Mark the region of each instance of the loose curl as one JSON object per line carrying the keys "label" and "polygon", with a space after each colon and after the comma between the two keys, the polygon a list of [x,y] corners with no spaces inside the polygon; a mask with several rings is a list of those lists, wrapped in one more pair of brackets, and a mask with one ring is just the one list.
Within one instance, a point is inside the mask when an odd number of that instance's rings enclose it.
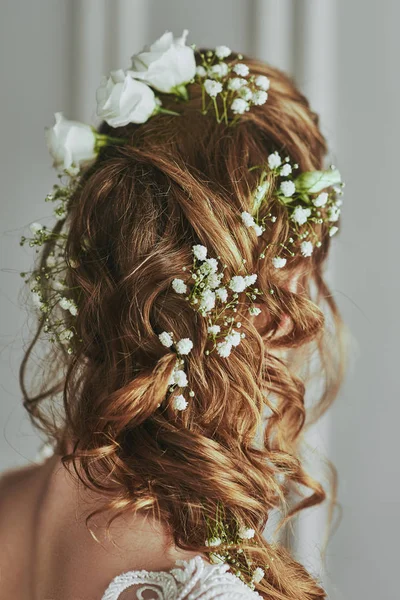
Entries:
{"label": "loose curl", "polygon": [[[267,103],[244,114],[236,126],[217,125],[213,115],[201,116],[198,86],[190,85],[190,102],[179,105],[180,117],[159,115],[142,124],[113,129],[103,123],[99,131],[129,140],[126,144],[104,147],[94,165],[87,169],[69,207],[66,257],[69,262],[68,285],[80,310],[75,325],[80,341],[72,358],[63,352],[60,359],[67,370],[61,381],[31,397],[25,383],[27,364],[40,330],[28,350],[20,372],[25,405],[34,423],[57,443],[63,462],[88,486],[110,497],[101,510],[113,510],[114,518],[125,512],[151,512],[164,522],[178,548],[208,553],[205,518],[214,518],[217,505],[223,505],[227,521],[239,521],[255,529],[257,545],[243,546],[256,564],[271,566],[257,589],[266,599],[305,600],[326,598],[323,590],[285,548],[267,542],[262,534],[272,509],[282,509],[285,522],[299,510],[321,503],[325,498],[324,488],[306,473],[298,450],[305,424],[305,378],[294,366],[301,348],[318,350],[321,379],[325,384],[313,417],[323,413],[337,393],[342,374],[343,352],[340,315],[321,273],[331,241],[325,224],[320,225],[320,244],[310,258],[290,257],[284,270],[273,268],[274,244],[267,249],[264,261],[258,256],[266,241],[276,244],[287,240],[289,225],[284,207],[270,197],[263,210],[274,210],[278,220],[259,238],[239,221],[241,211],[250,210],[258,172],[249,168],[265,163],[267,156],[275,150],[299,164],[300,171],[322,169],[327,146],[307,101],[286,75],[260,62],[246,58],[252,73],[268,76],[272,83]],[[209,256],[219,256],[230,277],[239,271],[242,259],[246,258],[248,271],[256,274],[265,321],[249,318],[245,301],[237,307],[245,337],[227,360],[216,353],[206,356],[207,333],[205,321],[182,297],[171,292],[171,280],[182,275],[182,266],[191,267],[191,245],[199,243],[207,247]],[[195,343],[185,368],[194,395],[185,411],[177,412],[165,400],[177,354],[159,344],[158,332],[172,331],[176,339],[188,337]],[[47,414],[41,402],[63,391],[62,415]],[[311,490],[294,507],[286,507],[290,491]],[[336,333],[327,339],[325,324],[329,313]],[[288,333],[278,336],[283,315],[291,323]],[[280,348],[293,349],[285,359],[275,351]],[[49,241],[43,251],[42,262],[53,249]],[[66,452],[66,439],[74,441],[73,453]],[[291,290],[290,279],[297,274],[297,291]],[[177,110],[168,95],[162,104]]]}

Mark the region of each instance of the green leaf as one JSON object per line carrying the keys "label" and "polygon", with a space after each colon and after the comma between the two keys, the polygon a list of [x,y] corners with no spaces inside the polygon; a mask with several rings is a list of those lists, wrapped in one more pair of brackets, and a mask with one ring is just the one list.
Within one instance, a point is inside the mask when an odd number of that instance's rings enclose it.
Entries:
{"label": "green leaf", "polygon": [[305,192],[310,193],[317,193],[331,186],[341,184],[341,177],[340,172],[336,169],[330,169],[325,171],[313,171],[305,172],[298,176],[294,181],[296,189],[299,193]]}

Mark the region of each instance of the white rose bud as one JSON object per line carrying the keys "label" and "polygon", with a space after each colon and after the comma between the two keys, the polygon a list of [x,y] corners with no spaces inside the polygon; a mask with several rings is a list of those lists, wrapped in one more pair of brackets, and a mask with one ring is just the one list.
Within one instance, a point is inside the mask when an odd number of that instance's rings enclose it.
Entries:
{"label": "white rose bud", "polygon": [[122,69],[111,72],[109,78],[103,77],[101,84],[96,93],[97,105],[97,115],[104,120],[112,127],[119,127],[127,125],[129,123],[145,123],[158,107],[154,92],[145,84],[132,78],[130,75],[126,75]]}
{"label": "white rose bud", "polygon": [[186,46],[186,39],[188,34],[188,30],[184,30],[181,38],[174,38],[172,32],[166,32],[150,46],[146,46],[141,53],[132,56],[132,70],[128,71],[134,78],[139,79],[161,92],[168,93],[173,93],[187,98],[187,92],[184,86],[194,78],[196,71],[196,63],[193,49],[189,46]]}
{"label": "white rose bud", "polygon": [[45,128],[45,135],[48,148],[50,153],[54,160],[53,166],[57,169],[61,170],[68,170],[74,165],[78,167],[93,161],[96,157],[95,145],[96,141],[96,134],[91,126],[79,122],[67,120],[60,111],[55,114],[55,125],[51,128]]}

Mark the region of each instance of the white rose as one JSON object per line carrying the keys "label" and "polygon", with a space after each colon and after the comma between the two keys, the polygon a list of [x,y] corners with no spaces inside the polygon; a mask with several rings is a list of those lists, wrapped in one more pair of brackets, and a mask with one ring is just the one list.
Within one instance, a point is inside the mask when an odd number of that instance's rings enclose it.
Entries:
{"label": "white rose", "polygon": [[45,135],[48,148],[50,153],[54,160],[54,167],[61,170],[67,170],[73,166],[79,167],[83,164],[93,161],[96,157],[96,152],[95,148],[96,140],[96,134],[91,126],[79,122],[67,120],[60,111],[55,114],[55,125],[51,128],[45,128]]}
{"label": "white rose", "polygon": [[97,104],[97,115],[113,127],[125,126],[129,123],[145,123],[154,112],[158,106],[154,93],[147,85],[134,79],[129,75],[125,74],[123,70],[119,69],[111,72],[109,78],[103,77],[100,86],[97,90],[96,94]]}
{"label": "white rose", "polygon": [[166,32],[150,46],[146,46],[141,53],[132,56],[132,70],[128,71],[132,76],[145,82],[149,85],[161,92],[168,93],[175,93],[182,96],[187,97],[187,92],[184,86],[194,78],[196,71],[196,63],[193,49],[186,45],[186,39],[188,34],[188,30],[184,30],[181,38],[174,38],[172,32]]}

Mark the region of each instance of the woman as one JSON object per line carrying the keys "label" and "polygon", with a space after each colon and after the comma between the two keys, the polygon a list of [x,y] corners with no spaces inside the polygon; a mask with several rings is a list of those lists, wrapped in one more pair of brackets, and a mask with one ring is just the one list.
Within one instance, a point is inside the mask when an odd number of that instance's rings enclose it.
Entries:
{"label": "woman", "polygon": [[[26,274],[40,318],[39,329],[22,365],[21,375],[24,403],[34,422],[51,441],[55,452],[44,463],[3,475],[0,505],[0,562],[4,595],[18,600],[230,598],[325,599],[324,591],[286,549],[262,536],[270,514],[279,509],[284,523],[296,512],[325,500],[323,487],[306,474],[298,452],[305,419],[305,376],[312,366],[310,349],[319,350],[318,372],[325,385],[316,413],[320,414],[336,395],[341,375],[340,317],[322,275],[332,235],[336,234],[341,202],[341,177],[334,167],[324,170],[326,147],[315,113],[288,77],[272,67],[231,52],[226,46],[202,52],[186,45],[186,31],[177,40],[168,32],[132,59],[132,68],[104,78],[97,92],[97,114],[103,121],[99,131],[56,114],[56,125],[47,131],[47,141],[61,180],[47,200],[56,202],[57,225],[52,230],[33,223],[29,244],[40,249],[40,259],[33,273]],[[54,344],[46,369],[50,384],[33,394],[25,380],[30,356],[41,333],[46,333]],[[337,336],[324,343],[325,319],[330,312]],[[304,497],[289,509],[288,498],[303,491]]]}

